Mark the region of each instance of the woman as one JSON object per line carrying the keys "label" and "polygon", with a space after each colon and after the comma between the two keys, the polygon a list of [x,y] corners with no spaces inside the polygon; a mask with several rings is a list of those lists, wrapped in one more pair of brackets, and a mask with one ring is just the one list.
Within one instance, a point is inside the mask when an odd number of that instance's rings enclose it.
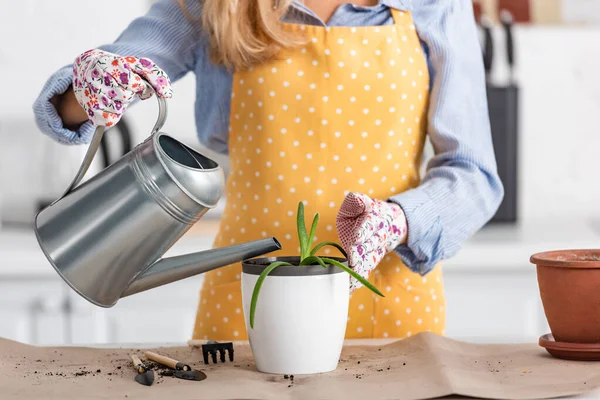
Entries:
{"label": "woman", "polygon": [[[56,139],[70,144],[89,143],[94,124],[115,124],[135,96],[150,97],[149,84],[159,96],[171,97],[170,82],[193,70],[197,78],[197,127],[200,141],[210,149],[230,155],[231,169],[225,193],[227,204],[214,246],[219,247],[272,235],[280,239],[290,255],[296,247],[294,212],[299,201],[305,201],[307,213],[321,213],[318,241],[340,241],[349,255],[349,264],[385,292],[382,299],[352,281],[347,338],[405,337],[425,330],[444,334],[445,320],[443,283],[439,262],[455,254],[463,242],[494,216],[504,192],[496,171],[488,118],[481,54],[470,0],[357,0],[352,4],[336,0],[212,0],[180,2],[164,0],[155,3],[147,15],[135,20],[114,43],[85,53],[51,77],[34,106],[39,128]],[[193,334],[195,339],[238,340],[247,338],[241,309],[240,264],[206,274]],[[427,134],[436,152],[422,180],[418,171]]]}

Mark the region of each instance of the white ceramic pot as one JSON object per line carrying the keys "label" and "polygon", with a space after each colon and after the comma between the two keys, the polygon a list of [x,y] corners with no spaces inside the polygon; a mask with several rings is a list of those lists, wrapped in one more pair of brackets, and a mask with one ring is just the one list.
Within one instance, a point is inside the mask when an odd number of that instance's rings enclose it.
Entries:
{"label": "white ceramic pot", "polygon": [[265,373],[298,375],[330,372],[337,368],[343,345],[347,321],[349,300],[349,274],[334,266],[324,268],[320,266],[278,267],[264,280],[258,299],[254,324],[254,328],[250,328],[250,309],[252,294],[260,273],[274,260],[298,263],[299,257],[278,257],[249,260],[243,263],[242,292],[245,321],[251,347],[258,370]]}

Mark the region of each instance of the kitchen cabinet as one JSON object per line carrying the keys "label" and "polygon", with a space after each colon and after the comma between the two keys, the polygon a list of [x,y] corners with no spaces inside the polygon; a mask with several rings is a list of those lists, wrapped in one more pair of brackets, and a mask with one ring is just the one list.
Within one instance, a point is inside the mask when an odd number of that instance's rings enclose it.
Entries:
{"label": "kitchen cabinet", "polygon": [[[43,345],[56,344],[96,344],[134,342],[183,342],[189,339],[192,332],[202,276],[194,277],[122,299],[113,308],[102,308],[92,305],[69,288],[55,272],[43,255],[31,230],[0,230],[0,313],[0,336],[26,343]],[[217,221],[211,217],[193,232],[190,239],[178,243],[164,256],[173,256],[211,248]]]}
{"label": "kitchen cabinet", "polygon": [[450,270],[445,275],[447,306],[447,321],[446,334],[451,337],[464,340],[474,337],[491,337],[504,338],[509,341],[525,338],[535,341],[542,334],[549,332],[542,307],[534,268],[524,265],[521,271],[484,270],[478,273]]}
{"label": "kitchen cabinet", "polygon": [[[66,288],[62,281],[54,279],[38,280],[34,282],[13,281],[0,283],[0,336],[32,344],[47,344],[166,343],[184,342],[189,339],[192,332],[202,277],[194,277],[120,300],[114,307],[107,309],[94,306]],[[524,272],[483,271],[475,274],[467,271],[454,270],[449,266],[445,272],[447,307],[447,325],[446,334],[451,337],[464,340],[474,337],[504,337],[507,341],[516,338],[528,338],[534,340],[543,333],[548,332],[539,297],[534,269],[524,266]]]}
{"label": "kitchen cabinet", "polygon": [[[184,342],[189,339],[192,332],[195,319],[196,306],[203,277],[194,277],[183,281],[177,282],[129,297],[122,299],[113,307],[109,309],[101,309],[90,304],[84,304],[85,300],[77,300],[81,303],[77,326],[83,334],[84,320],[85,315],[95,315],[91,319],[95,329],[77,339],[89,342],[89,334],[95,332],[102,331],[102,343],[119,342]],[[87,312],[82,311],[87,308]]]}
{"label": "kitchen cabinet", "polygon": [[[107,309],[94,306],[68,288],[50,266],[38,247],[33,232],[0,230],[0,336],[33,344],[182,343],[189,339],[192,333],[202,276],[194,277],[122,299],[113,307]],[[600,228],[589,222],[540,222],[518,226],[493,226],[485,228],[465,244],[464,248],[452,259],[443,262],[446,295],[447,325],[446,334],[452,338],[484,342],[491,339],[509,342],[525,340],[535,342],[540,335],[549,332],[539,296],[535,267],[529,263],[529,256],[535,252],[559,248],[595,248],[600,238]],[[211,247],[217,225],[216,214],[214,218],[204,219],[168,251],[167,256],[200,251]]]}
{"label": "kitchen cabinet", "polygon": [[60,279],[39,279],[33,278],[28,280],[14,279],[4,279],[0,281],[0,336],[28,343],[47,344],[65,342],[66,334],[64,323],[64,314],[61,309],[61,302],[66,291],[64,285]]}
{"label": "kitchen cabinet", "polygon": [[127,343],[128,342],[184,342],[189,339],[193,328],[196,307],[202,278],[192,278],[121,300],[114,307],[107,309],[94,306],[72,291],[57,276],[33,281],[13,280],[0,282],[0,337],[38,345]]}

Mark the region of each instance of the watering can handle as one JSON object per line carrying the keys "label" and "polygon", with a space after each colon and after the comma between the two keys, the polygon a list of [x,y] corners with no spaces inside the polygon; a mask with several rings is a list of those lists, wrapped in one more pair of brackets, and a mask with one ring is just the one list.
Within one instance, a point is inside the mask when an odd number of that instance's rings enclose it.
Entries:
{"label": "watering can handle", "polygon": [[[105,130],[105,126],[97,126],[97,127],[90,143],[87,151],[81,165],[75,177],[70,185],[62,196],[57,201],[64,197],[77,187],[77,186],[83,178],[89,168],[100,145]],[[167,104],[165,99],[154,94],[158,101],[159,108],[158,113],[158,118],[152,131],[151,135],[153,135],[159,131],[163,126],[167,117]]]}

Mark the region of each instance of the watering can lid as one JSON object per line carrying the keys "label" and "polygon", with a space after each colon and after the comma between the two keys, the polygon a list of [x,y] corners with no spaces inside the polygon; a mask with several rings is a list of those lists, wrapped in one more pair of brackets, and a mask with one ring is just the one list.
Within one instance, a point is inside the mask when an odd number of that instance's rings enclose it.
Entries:
{"label": "watering can lid", "polygon": [[157,131],[153,138],[155,152],[157,157],[167,173],[180,189],[196,202],[208,208],[214,208],[217,204],[222,194],[224,186],[224,174],[222,169],[218,163],[199,153],[165,133]]}

